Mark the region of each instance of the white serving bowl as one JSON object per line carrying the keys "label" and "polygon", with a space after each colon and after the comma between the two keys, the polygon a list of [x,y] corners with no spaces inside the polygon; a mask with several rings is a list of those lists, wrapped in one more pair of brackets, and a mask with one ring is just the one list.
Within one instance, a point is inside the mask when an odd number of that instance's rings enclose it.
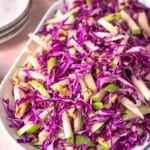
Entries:
{"label": "white serving bowl", "polygon": [[[36,48],[32,41],[30,40],[29,40],[22,51],[19,56],[16,60],[7,74],[1,84],[0,91],[0,99],[5,98],[5,99],[9,98],[11,104],[13,104],[14,100],[12,94],[12,85],[10,81],[11,81],[12,77],[15,72],[19,67],[19,66],[23,65],[23,64],[27,58],[27,57],[29,53],[28,49],[34,51]],[[7,115],[5,111],[1,100],[0,102],[0,109],[1,111],[0,116],[1,120],[0,123],[0,127],[6,134],[9,140],[11,140],[14,145],[20,150],[36,150],[39,148],[34,147],[30,144],[18,144],[16,141],[17,136],[16,135],[16,130],[8,127],[9,123],[7,119]],[[60,0],[51,6],[51,7],[47,12],[39,24],[34,32],[36,32],[35,33],[41,29],[43,25],[45,20],[50,19],[56,11],[57,10],[62,8],[63,4],[63,0]],[[139,146],[134,149],[136,150],[142,150],[142,147],[144,146]],[[148,1],[150,0],[146,0]],[[144,145],[145,147],[145,144]]]}

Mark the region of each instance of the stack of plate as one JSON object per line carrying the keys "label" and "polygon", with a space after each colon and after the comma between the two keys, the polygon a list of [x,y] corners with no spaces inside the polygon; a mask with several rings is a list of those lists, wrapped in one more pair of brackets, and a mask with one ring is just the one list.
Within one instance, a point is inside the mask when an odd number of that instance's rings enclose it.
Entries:
{"label": "stack of plate", "polygon": [[27,24],[29,20],[30,13],[31,7],[31,0],[0,0],[0,43],[2,43],[12,38],[23,30]]}

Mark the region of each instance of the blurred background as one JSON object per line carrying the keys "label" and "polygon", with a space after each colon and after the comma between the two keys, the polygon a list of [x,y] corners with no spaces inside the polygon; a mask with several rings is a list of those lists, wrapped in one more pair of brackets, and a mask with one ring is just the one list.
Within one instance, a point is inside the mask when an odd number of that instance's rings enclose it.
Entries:
{"label": "blurred background", "polygon": [[[19,53],[21,51],[28,39],[28,33],[33,32],[35,28],[36,27],[43,16],[48,9],[56,0],[32,0],[32,5],[30,14],[30,18],[28,23],[23,30],[18,35],[7,41],[3,43],[0,43],[0,83],[4,77],[15,60]],[[2,4],[1,7],[3,7]],[[3,1],[5,0],[0,0]],[[5,20],[5,15],[4,18]]]}

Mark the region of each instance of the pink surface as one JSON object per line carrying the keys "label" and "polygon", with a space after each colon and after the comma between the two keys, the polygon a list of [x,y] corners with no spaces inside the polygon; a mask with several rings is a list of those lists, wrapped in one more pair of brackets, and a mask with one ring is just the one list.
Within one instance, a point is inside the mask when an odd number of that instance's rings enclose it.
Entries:
{"label": "pink surface", "polygon": [[[11,40],[5,43],[1,44],[0,45],[0,82],[6,74],[13,63],[18,55],[20,51],[21,51],[25,44],[28,39],[27,34],[33,31],[46,11],[55,0],[33,0],[33,4],[31,14],[31,18],[29,23],[25,30],[17,36]],[[8,140],[6,136],[0,128],[0,146],[1,146],[0,150],[20,150],[16,148],[14,144],[13,146],[12,143]]]}

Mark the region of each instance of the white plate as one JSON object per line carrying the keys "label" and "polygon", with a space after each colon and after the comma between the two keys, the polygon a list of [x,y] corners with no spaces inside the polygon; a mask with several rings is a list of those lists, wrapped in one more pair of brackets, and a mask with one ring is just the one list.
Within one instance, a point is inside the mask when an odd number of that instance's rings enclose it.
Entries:
{"label": "white plate", "polygon": [[27,10],[29,6],[30,0],[0,0],[0,30],[2,30],[10,25],[15,21]]}
{"label": "white plate", "polygon": [[25,16],[20,22],[16,24],[11,28],[2,33],[0,33],[0,44],[5,42],[13,38],[19,34],[19,33],[23,31],[29,22],[29,14]]}
{"label": "white plate", "polygon": [[[11,104],[13,104],[12,90],[12,86],[11,81],[10,83],[12,77],[15,72],[25,61],[26,60],[29,53],[28,48],[33,51],[36,49],[34,44],[33,44],[31,40],[29,40],[25,47],[20,54],[16,61],[11,68],[7,74],[2,82],[0,89],[0,99],[5,98],[9,98]],[[1,101],[0,102],[0,109],[1,111],[0,116],[1,118],[0,125],[7,135],[8,136],[8,140],[9,138],[17,148],[18,147],[19,150],[38,150],[38,148],[31,146],[33,145],[27,144],[18,144],[16,141],[17,136],[16,135],[16,130],[14,129],[9,128],[8,125],[9,124],[6,118],[7,118],[7,116]],[[44,21],[52,17],[54,13],[57,9],[61,9],[61,8],[63,5],[63,0],[60,0],[54,4],[48,11],[45,15],[40,23],[36,29],[35,32],[39,31],[42,28]],[[140,150],[143,148],[139,147],[136,147],[136,149]]]}

